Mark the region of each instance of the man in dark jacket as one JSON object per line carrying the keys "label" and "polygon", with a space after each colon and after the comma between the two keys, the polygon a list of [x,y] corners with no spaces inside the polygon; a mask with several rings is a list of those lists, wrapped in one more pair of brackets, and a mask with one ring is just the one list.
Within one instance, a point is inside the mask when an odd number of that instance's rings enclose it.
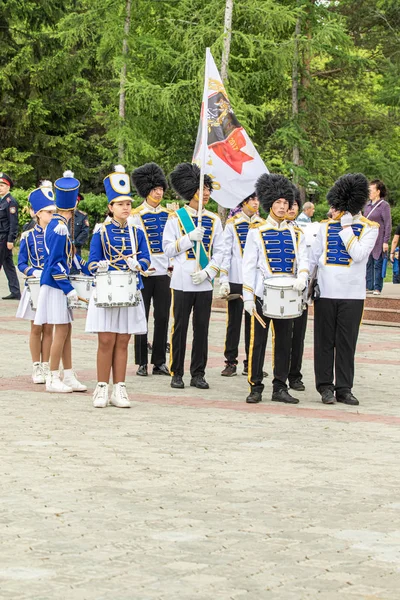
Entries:
{"label": "man in dark jacket", "polygon": [[18,202],[11,196],[10,191],[13,185],[13,181],[7,174],[0,172],[0,270],[3,266],[9,284],[10,294],[2,299],[15,299],[19,300],[21,296],[18,278],[13,261],[12,251],[18,234]]}

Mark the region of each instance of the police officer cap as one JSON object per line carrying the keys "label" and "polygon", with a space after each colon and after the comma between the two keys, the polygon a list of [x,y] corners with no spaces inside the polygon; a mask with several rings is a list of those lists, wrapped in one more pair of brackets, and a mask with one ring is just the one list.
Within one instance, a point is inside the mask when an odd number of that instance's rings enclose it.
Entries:
{"label": "police officer cap", "polygon": [[151,191],[152,190],[157,187],[162,187],[165,193],[168,187],[166,178],[161,168],[154,161],[143,165],[134,170],[131,176],[132,182],[136,189],[140,197],[147,198]]}
{"label": "police officer cap", "polygon": [[339,211],[344,212],[349,212],[353,215],[358,214],[362,209],[366,203],[369,197],[369,186],[367,178],[361,173],[355,174],[346,174],[340,177],[329,191],[327,195],[327,199],[330,206]]}
{"label": "police officer cap", "polygon": [[0,172],[0,183],[4,183],[10,187],[11,189],[14,185],[14,183],[10,176],[9,177],[6,173]]}
{"label": "police officer cap", "polygon": [[[170,179],[172,187],[181,198],[188,201],[192,200],[200,186],[200,169],[196,164],[188,163],[180,163],[175,168],[170,175]],[[212,180],[209,175],[204,175],[204,184],[211,192],[213,188]]]}
{"label": "police officer cap", "polygon": [[269,212],[274,202],[282,198],[288,201],[290,207],[292,206],[295,196],[292,183],[285,176],[274,174],[262,174],[256,182],[256,192],[261,204],[266,212]]}

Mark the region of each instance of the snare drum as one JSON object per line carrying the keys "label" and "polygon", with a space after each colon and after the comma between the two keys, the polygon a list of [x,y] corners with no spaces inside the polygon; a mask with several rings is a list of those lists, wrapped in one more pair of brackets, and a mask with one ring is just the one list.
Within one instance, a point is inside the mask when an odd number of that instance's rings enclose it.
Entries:
{"label": "snare drum", "polygon": [[97,307],[103,307],[108,308],[137,306],[140,301],[140,294],[138,290],[136,274],[131,271],[107,271],[109,272],[97,274],[95,280],[94,302]]}
{"label": "snare drum", "polygon": [[79,309],[88,309],[88,307],[92,291],[93,277],[82,275],[71,275],[69,278],[70,282],[76,291],[78,295],[82,300],[76,299],[68,303],[68,308]]}
{"label": "snare drum", "polygon": [[27,283],[30,294],[30,303],[32,310],[36,310],[37,308],[38,300],[40,289],[40,277],[36,278],[37,277],[31,277],[27,279]]}
{"label": "snare drum", "polygon": [[292,286],[295,279],[287,277],[275,277],[264,280],[263,314],[268,317],[279,319],[287,319],[300,317],[303,311],[303,292],[295,291]]}

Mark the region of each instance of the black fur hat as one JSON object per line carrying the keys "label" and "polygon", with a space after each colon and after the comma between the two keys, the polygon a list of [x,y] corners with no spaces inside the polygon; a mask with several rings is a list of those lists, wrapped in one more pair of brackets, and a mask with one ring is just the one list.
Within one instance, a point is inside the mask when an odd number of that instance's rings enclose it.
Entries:
{"label": "black fur hat", "polygon": [[[179,196],[186,201],[191,201],[199,188],[200,182],[200,169],[196,164],[188,163],[179,163],[170,174],[170,179],[172,187]],[[212,191],[213,187],[212,180],[209,175],[204,175],[204,185],[208,187]]]}
{"label": "black fur hat", "polygon": [[293,184],[294,196],[294,201],[298,204],[299,212],[302,210],[302,202],[300,192],[298,188],[294,185]]}
{"label": "black fur hat", "polygon": [[269,212],[274,202],[282,198],[286,199],[289,203],[289,207],[292,206],[295,196],[293,184],[285,177],[281,175],[271,174],[262,174],[256,182],[256,192],[261,204],[266,212]]}
{"label": "black fur hat", "polygon": [[163,187],[164,193],[168,187],[167,180],[161,168],[156,163],[152,162],[151,163],[147,163],[134,170],[131,175],[131,180],[139,195],[144,198],[147,198],[152,189],[156,187]]}
{"label": "black fur hat", "polygon": [[353,215],[355,215],[360,212],[366,203],[369,197],[369,186],[367,178],[361,173],[355,174],[347,174],[340,177],[329,191],[327,195],[327,199],[330,206],[340,211],[349,212]]}
{"label": "black fur hat", "polygon": [[254,191],[240,202],[238,206],[244,207],[243,206],[244,204],[249,201],[257,197],[257,195],[255,191]]}

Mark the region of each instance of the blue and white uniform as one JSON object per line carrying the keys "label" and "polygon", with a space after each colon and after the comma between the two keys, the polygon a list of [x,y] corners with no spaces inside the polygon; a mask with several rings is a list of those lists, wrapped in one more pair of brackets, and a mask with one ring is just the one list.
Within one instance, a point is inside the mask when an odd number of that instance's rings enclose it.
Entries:
{"label": "blue and white uniform", "polygon": [[[44,229],[37,224],[31,229],[22,233],[18,258],[18,270],[27,277],[40,277],[44,266],[45,253],[44,240]],[[19,305],[15,317],[33,321],[37,312],[32,309],[30,301],[30,292],[26,281]]]}
{"label": "blue and white uniform", "polygon": [[[128,272],[129,268],[123,256],[129,257],[136,253],[137,258],[140,268],[143,272],[147,271],[150,265],[150,256],[145,235],[143,231],[135,227],[129,226],[127,222],[121,225],[118,221],[112,219],[99,227],[92,237],[88,265],[89,270],[92,275],[96,274],[99,261],[110,260],[109,271],[123,271]],[[147,323],[142,299],[137,306],[127,307],[96,307],[93,294],[89,304],[86,326],[86,332],[110,332],[124,334],[143,334],[147,332]],[[143,285],[141,276],[137,273],[139,295]]]}

